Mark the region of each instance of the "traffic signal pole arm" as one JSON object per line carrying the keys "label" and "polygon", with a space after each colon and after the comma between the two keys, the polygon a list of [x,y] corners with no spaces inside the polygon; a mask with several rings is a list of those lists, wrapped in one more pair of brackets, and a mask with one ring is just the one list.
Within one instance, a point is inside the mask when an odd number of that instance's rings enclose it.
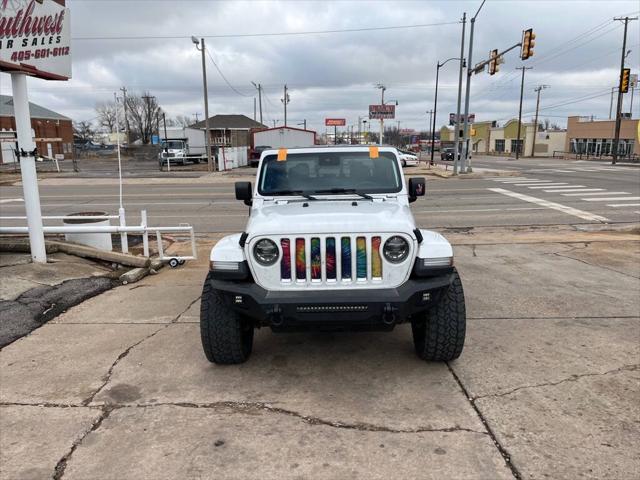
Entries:
{"label": "traffic signal pole arm", "polygon": [[[467,74],[470,76],[473,74],[479,73],[483,71],[485,66],[489,64],[494,58],[489,59],[484,61],[477,64],[473,69],[469,69]],[[518,47],[522,47],[522,43],[520,42],[508,48],[503,51],[498,53],[495,58],[499,58],[510,51]]]}

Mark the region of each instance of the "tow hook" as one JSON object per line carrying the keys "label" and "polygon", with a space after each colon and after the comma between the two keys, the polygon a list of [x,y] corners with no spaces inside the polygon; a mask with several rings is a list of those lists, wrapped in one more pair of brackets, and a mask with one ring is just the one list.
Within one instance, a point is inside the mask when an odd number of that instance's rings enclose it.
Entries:
{"label": "tow hook", "polygon": [[392,325],[396,323],[396,316],[395,312],[399,309],[398,308],[393,306],[389,303],[386,303],[383,310],[383,314],[382,319],[384,323],[388,325]]}
{"label": "tow hook", "polygon": [[282,310],[279,305],[274,305],[268,315],[269,315],[270,323],[274,326],[280,326],[283,324],[284,320],[282,313]]}

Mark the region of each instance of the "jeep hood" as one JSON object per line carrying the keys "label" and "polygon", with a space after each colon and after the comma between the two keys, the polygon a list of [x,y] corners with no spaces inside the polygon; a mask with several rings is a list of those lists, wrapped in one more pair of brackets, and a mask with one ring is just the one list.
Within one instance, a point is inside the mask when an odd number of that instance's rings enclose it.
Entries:
{"label": "jeep hood", "polygon": [[[308,201],[304,202],[300,201],[265,206],[252,210],[246,230],[250,238],[257,236],[270,235],[345,233],[371,233],[394,232],[410,234],[416,227],[410,208],[395,201],[374,201],[359,199],[337,201],[327,200]],[[355,201],[357,205],[351,205]]]}

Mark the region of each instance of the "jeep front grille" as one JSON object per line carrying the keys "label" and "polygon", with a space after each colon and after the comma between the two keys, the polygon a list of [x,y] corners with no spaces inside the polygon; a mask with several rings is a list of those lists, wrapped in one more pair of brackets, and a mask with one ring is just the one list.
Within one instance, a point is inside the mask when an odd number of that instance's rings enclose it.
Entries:
{"label": "jeep front grille", "polygon": [[[294,238],[280,238],[280,244],[282,255],[280,266],[280,277],[282,282],[311,283],[363,282],[371,280],[381,280],[383,276],[383,270],[381,253],[382,241],[381,236],[359,236],[316,236],[309,238],[300,237]],[[335,248],[338,243],[341,248]],[[295,245],[294,251],[290,248]]]}

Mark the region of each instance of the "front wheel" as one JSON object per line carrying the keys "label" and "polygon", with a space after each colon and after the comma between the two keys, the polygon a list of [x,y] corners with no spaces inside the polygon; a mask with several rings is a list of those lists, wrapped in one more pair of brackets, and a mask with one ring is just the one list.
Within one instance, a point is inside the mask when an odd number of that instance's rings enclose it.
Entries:
{"label": "front wheel", "polygon": [[462,352],[465,340],[466,326],[466,315],[464,294],[462,284],[458,273],[454,270],[452,282],[446,291],[442,292],[438,301],[422,318],[417,318],[412,321],[412,329],[414,345],[417,355],[421,358],[428,361],[449,361],[458,358]]}
{"label": "front wheel", "polygon": [[254,328],[252,322],[229,307],[225,302],[220,292],[211,286],[207,277],[204,286],[201,300],[200,323],[201,339],[205,355],[209,361],[218,364],[237,364],[245,362],[249,357],[252,351],[254,332]]}

